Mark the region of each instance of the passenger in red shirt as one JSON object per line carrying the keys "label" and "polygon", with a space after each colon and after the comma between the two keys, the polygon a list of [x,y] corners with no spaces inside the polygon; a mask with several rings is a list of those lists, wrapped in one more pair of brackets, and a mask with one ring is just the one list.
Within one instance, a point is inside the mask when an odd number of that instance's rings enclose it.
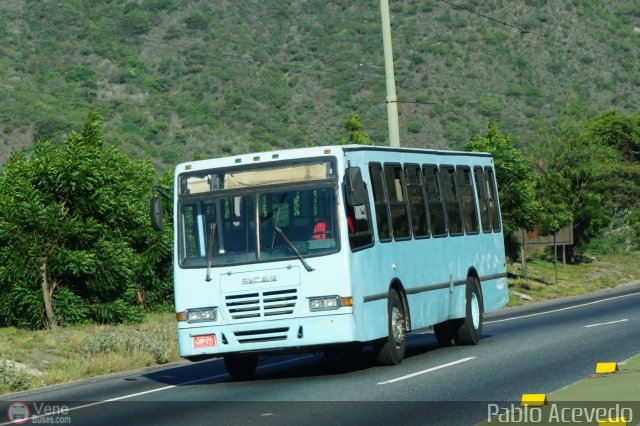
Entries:
{"label": "passenger in red shirt", "polygon": [[319,218],[316,222],[314,226],[312,234],[311,239],[327,239],[332,232],[332,231],[327,220],[323,218]]}
{"label": "passenger in red shirt", "polygon": [[[319,218],[316,222],[314,226],[311,238],[314,239],[327,239],[332,234],[332,230],[327,220],[323,218]],[[355,234],[355,227],[353,218],[349,214],[347,217],[348,228],[349,234]]]}

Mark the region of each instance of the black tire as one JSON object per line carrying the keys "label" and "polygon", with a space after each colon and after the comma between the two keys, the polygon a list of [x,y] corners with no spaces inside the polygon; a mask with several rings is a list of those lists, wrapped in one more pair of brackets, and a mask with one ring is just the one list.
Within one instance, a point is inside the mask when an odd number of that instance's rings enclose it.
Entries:
{"label": "black tire", "polygon": [[257,356],[246,356],[228,355],[224,357],[224,364],[230,376],[235,380],[241,380],[239,381],[250,379],[254,375],[257,365]]}
{"label": "black tire", "polygon": [[466,286],[465,305],[465,318],[461,319],[453,320],[453,327],[455,331],[456,342],[461,345],[475,345],[479,343],[482,334],[483,320],[483,305],[482,296],[479,284],[476,278],[472,277],[468,277]]}
{"label": "black tire", "polygon": [[450,319],[441,323],[435,324],[433,327],[435,336],[440,347],[447,347],[456,346],[457,342],[456,335],[454,328],[454,325]]}
{"label": "black tire", "polygon": [[401,363],[404,357],[406,348],[406,337],[407,329],[406,316],[403,304],[398,294],[395,290],[391,290],[389,294],[388,305],[388,337],[381,342],[377,349],[377,361],[383,365],[396,365]]}

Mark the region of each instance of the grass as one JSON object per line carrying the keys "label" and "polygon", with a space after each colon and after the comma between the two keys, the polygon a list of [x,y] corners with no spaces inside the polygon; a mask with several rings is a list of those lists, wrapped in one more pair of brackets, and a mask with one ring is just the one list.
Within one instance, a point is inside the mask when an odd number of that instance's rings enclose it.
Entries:
{"label": "grass", "polygon": [[561,258],[557,264],[557,284],[555,279],[556,274],[553,262],[540,257],[529,258],[526,265],[526,277],[521,263],[508,264],[510,296],[508,306],[518,306],[529,303],[558,298],[579,295],[617,286],[626,283],[640,280],[640,268],[638,268],[638,261],[640,253],[636,251],[628,254],[612,254],[599,256],[588,263],[562,265]]}
{"label": "grass", "polygon": [[[0,328],[0,395],[95,376],[179,361],[175,331],[175,319],[172,313],[149,314],[142,324],[110,326],[102,325],[89,325],[71,326],[52,331],[41,330],[37,331],[12,328]],[[638,263],[640,252],[601,256],[589,263],[564,266],[558,262],[558,281],[555,285],[554,263],[537,256],[528,260],[526,279],[521,263],[508,264],[510,295],[509,306],[516,306],[539,301],[587,293],[629,282],[640,280],[640,269]],[[8,360],[21,363],[17,366],[2,360]]]}
{"label": "grass", "polygon": [[0,328],[0,359],[9,360],[20,363],[19,368],[6,362],[0,361],[0,394],[18,391],[100,375],[179,361],[175,331],[175,319],[173,313],[149,314],[142,324],[110,326],[104,325],[88,325],[70,326],[52,331],[42,330],[37,331],[12,328]]}

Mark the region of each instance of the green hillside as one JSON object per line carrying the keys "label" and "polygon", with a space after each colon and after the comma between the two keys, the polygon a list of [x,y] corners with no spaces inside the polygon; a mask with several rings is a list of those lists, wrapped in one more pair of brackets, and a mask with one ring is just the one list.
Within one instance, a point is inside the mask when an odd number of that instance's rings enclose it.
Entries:
{"label": "green hillside", "polygon": [[[138,158],[151,158],[158,165],[167,165],[192,158],[194,151],[209,156],[277,148],[335,143],[346,135],[342,125],[349,112],[356,111],[376,144],[387,144],[384,71],[378,1],[275,0],[139,0],[135,1],[46,0],[2,0],[0,10],[0,162],[5,160],[12,147],[29,147],[38,136],[60,141],[67,130],[79,127],[90,108],[97,109],[105,118],[105,137]],[[591,115],[614,107],[626,113],[637,112],[640,99],[640,11],[635,0],[453,0],[390,0],[402,145],[458,148],[494,120],[503,132],[512,133],[517,146],[537,145],[537,131],[554,132],[554,111],[564,104],[580,102],[589,106]]]}

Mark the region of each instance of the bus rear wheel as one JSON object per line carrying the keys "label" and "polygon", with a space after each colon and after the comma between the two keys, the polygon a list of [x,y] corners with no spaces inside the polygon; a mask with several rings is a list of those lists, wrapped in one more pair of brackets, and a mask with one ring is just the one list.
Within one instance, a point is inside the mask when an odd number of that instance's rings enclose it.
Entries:
{"label": "bus rear wheel", "polygon": [[254,374],[257,367],[257,356],[246,356],[228,355],[224,357],[224,364],[230,376],[235,380],[246,380],[251,378]]}
{"label": "bus rear wheel", "polygon": [[387,365],[396,365],[401,363],[404,357],[406,348],[406,338],[407,328],[406,317],[403,304],[397,291],[393,290],[389,292],[388,307],[388,337],[382,341],[378,347],[377,360],[380,364]]}
{"label": "bus rear wheel", "polygon": [[479,343],[482,334],[483,318],[483,305],[480,287],[477,279],[473,277],[469,277],[467,281],[466,289],[465,318],[459,319],[453,321],[457,343],[464,345],[475,345]]}

